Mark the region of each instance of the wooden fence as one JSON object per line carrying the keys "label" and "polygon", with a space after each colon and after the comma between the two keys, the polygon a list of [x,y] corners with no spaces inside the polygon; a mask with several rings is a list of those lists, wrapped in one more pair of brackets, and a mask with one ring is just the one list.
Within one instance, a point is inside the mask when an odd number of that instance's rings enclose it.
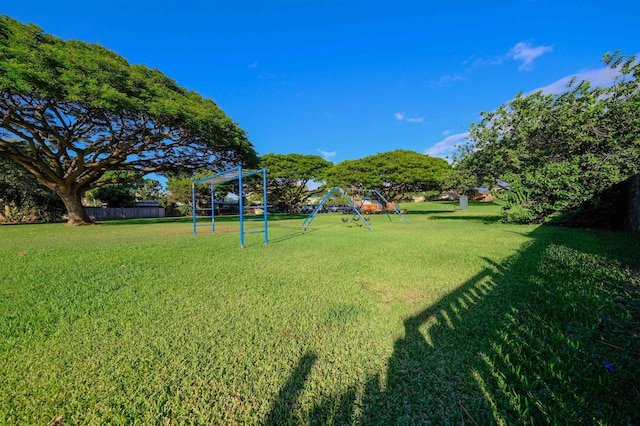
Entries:
{"label": "wooden fence", "polygon": [[640,232],[640,173],[629,179],[629,204],[627,218],[625,223],[627,231]]}
{"label": "wooden fence", "polygon": [[122,208],[85,207],[86,210],[89,216],[95,220],[119,219],[142,218],[154,218],[165,217],[165,207],[144,207]]}

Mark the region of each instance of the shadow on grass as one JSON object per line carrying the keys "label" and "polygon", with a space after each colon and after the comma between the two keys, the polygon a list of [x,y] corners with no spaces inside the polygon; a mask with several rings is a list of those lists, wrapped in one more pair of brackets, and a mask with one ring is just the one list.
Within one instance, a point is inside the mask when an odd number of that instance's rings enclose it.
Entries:
{"label": "shadow on grass", "polygon": [[294,410],[297,398],[302,390],[313,365],[318,357],[313,353],[308,352],[301,357],[296,368],[291,373],[288,380],[282,388],[269,413],[263,424],[265,426],[279,426],[283,424],[295,424]]}
{"label": "shadow on grass", "polygon": [[[369,377],[363,391],[352,388],[318,402],[307,422],[315,424],[524,424],[636,424],[640,422],[640,271],[640,238],[634,236],[546,227],[539,227],[529,235],[532,241],[500,265],[485,258],[486,268],[438,301],[404,320],[404,336],[396,341],[386,374]],[[354,418],[354,405],[358,406],[358,415]]]}
{"label": "shadow on grass", "polygon": [[292,214],[280,213],[276,213],[274,214],[270,214],[269,216],[269,220],[279,221],[286,220],[303,220],[309,215],[305,214],[297,213]]}
{"label": "shadow on grass", "polygon": [[[309,229],[303,232],[302,230],[297,230],[284,235],[280,235],[276,237],[269,236],[268,244],[276,244],[287,241],[292,239],[301,237],[307,234],[320,230],[316,228],[314,229]],[[255,239],[249,240],[245,235],[245,247],[250,248],[248,247],[259,245],[263,245],[264,243],[262,239],[258,240],[254,238]]]}
{"label": "shadow on grass", "polygon": [[[150,218],[109,219],[96,221],[96,225],[135,225],[152,224],[177,223],[192,224],[193,220],[191,216],[182,216],[178,217]],[[299,214],[270,213],[268,216],[268,221],[303,220],[307,217],[307,215]],[[216,223],[239,223],[239,215],[216,215],[214,219]],[[203,217],[199,216],[196,223],[211,223],[211,217]],[[245,220],[248,218],[262,218],[262,215],[245,215]]]}
{"label": "shadow on grass", "polygon": [[163,218],[141,218],[119,219],[112,219],[100,220],[96,221],[96,225],[137,225],[152,224],[175,223],[186,223],[184,224],[192,223],[192,217],[165,217]]}
{"label": "shadow on grass", "polygon": [[452,209],[450,210],[445,210],[440,209],[436,210],[414,210],[408,211],[404,214],[409,216],[414,215],[430,215],[439,214],[450,213],[454,213],[459,210]]}
{"label": "shadow on grass", "polygon": [[499,222],[501,220],[501,216],[484,216],[476,215],[478,216],[470,215],[457,215],[453,216],[443,215],[434,215],[427,218],[429,220],[443,220],[466,221],[472,221],[479,222],[487,224],[491,224]]}

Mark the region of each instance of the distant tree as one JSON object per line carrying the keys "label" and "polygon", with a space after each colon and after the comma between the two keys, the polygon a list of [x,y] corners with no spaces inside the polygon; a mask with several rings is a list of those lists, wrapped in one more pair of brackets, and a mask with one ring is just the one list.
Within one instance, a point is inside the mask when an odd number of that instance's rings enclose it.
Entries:
{"label": "distant tree", "polygon": [[167,198],[170,202],[191,205],[192,194],[191,185],[195,179],[195,175],[189,174],[174,173],[172,174],[168,174],[167,187]]}
{"label": "distant tree", "polygon": [[456,161],[459,167],[474,175],[479,183],[493,183],[497,178],[511,185],[504,198],[506,202],[505,217],[508,221],[526,222],[540,222],[559,212],[572,212],[604,190],[640,171],[640,66],[634,56],[626,57],[617,53],[603,56],[603,63],[612,70],[613,85],[609,87],[592,87],[588,81],[571,82],[563,94],[545,94],[540,91],[526,96],[521,95],[493,112],[483,112],[481,121],[471,125],[469,142],[461,148]]}
{"label": "distant tree", "polygon": [[163,195],[163,188],[161,182],[155,179],[145,178],[135,184],[134,189],[134,193],[136,201],[149,200],[159,200]]}
{"label": "distant tree", "polygon": [[[192,214],[192,183],[196,180],[204,178],[216,173],[205,169],[195,173],[171,173],[167,175],[167,202],[178,206],[177,210],[184,215]],[[199,208],[206,207],[210,207],[210,190],[208,185],[204,184],[196,185],[196,199]]]}
{"label": "distant tree", "polygon": [[16,222],[36,220],[41,221],[60,221],[65,211],[64,205],[58,196],[50,190],[37,182],[34,176],[15,163],[0,156],[0,222]]}
{"label": "distant tree", "polygon": [[152,172],[199,170],[204,167],[225,169],[238,164],[253,166],[257,164],[256,152],[243,131],[211,100],[182,88],[157,70],[130,64],[122,57],[98,45],[75,41],[65,41],[44,33],[38,26],[22,24],[6,16],[0,16],[0,140],[0,157],[8,158],[33,174],[40,183],[55,192],[66,205],[69,224],[82,224],[91,222],[82,205],[81,198],[86,191],[104,185],[122,182],[119,178],[102,179],[106,171],[134,171],[133,180]]}
{"label": "distant tree", "polygon": [[[167,207],[171,206],[170,210],[176,210],[182,215],[192,215],[192,200],[193,196],[192,187],[193,182],[202,179],[209,177],[217,173],[217,172],[206,169],[193,173],[176,173],[168,174],[167,187],[167,192],[164,198],[164,202]],[[196,184],[195,187],[197,208],[211,208],[211,192],[210,185],[206,184]],[[215,199],[222,202],[229,193],[238,194],[237,181],[215,185],[214,190]]]}
{"label": "distant tree", "polygon": [[366,157],[361,159],[344,161],[336,165],[326,172],[326,178],[328,186],[338,186],[368,190],[376,189],[390,201],[401,201],[407,199],[411,193],[420,192],[436,189],[441,189],[444,181],[450,171],[451,167],[445,160],[406,150],[396,150]]}
{"label": "distant tree", "polygon": [[109,207],[133,207],[135,204],[135,196],[130,185],[119,183],[117,184],[111,184],[98,187],[92,194],[95,199],[105,204]]}
{"label": "distant tree", "polygon": [[[113,183],[100,186],[94,190],[88,191],[87,196],[101,203],[105,203],[110,207],[132,207],[135,203],[136,199],[135,192],[135,188],[141,179],[136,181],[124,183]],[[135,172],[113,171],[109,171],[104,174],[102,179],[117,181],[129,181],[136,177]]]}
{"label": "distant tree", "polygon": [[[322,179],[324,172],[330,168],[333,164],[316,155],[288,154],[275,154],[271,153],[261,157],[260,166],[267,169],[268,200],[277,210],[290,211],[303,204],[312,196],[321,191],[320,187],[313,190],[309,189],[308,184],[312,181],[319,183]],[[251,191],[256,192],[260,191],[262,183],[254,180]]]}
{"label": "distant tree", "polygon": [[[88,191],[87,197],[106,204],[110,207],[133,207],[137,201],[148,200],[159,200],[162,194],[162,185],[158,180],[147,178],[139,178],[131,182],[108,184],[100,186],[94,190]],[[111,179],[127,181],[132,179],[132,172],[110,171],[103,176],[103,179]]]}
{"label": "distant tree", "polygon": [[443,189],[454,193],[459,196],[464,195],[471,196],[476,195],[480,186],[475,176],[474,176],[466,169],[458,167],[454,167],[446,177],[443,183]]}

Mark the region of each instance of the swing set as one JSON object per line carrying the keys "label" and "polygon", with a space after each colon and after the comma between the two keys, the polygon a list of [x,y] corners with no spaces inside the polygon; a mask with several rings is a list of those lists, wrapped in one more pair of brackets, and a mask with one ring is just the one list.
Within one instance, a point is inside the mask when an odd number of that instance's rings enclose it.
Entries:
{"label": "swing set", "polygon": [[321,201],[307,217],[302,223],[303,231],[306,231],[316,216],[322,209],[324,205],[335,191],[344,199],[353,211],[353,216],[346,222],[352,222],[359,219],[366,225],[369,230],[373,230],[368,220],[362,215],[361,211],[368,200],[373,205],[379,205],[386,215],[390,222],[392,220],[388,210],[393,210],[406,224],[411,224],[397,209],[395,204],[390,203],[376,190],[365,190],[366,194],[362,199],[358,206],[356,206],[341,187],[332,187]]}

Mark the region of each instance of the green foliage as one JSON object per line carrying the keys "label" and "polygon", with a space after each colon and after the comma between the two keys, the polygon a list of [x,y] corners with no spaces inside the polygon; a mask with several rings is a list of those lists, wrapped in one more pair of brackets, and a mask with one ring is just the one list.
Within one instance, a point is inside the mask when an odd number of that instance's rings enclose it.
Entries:
{"label": "green foliage", "polygon": [[60,220],[65,211],[64,205],[59,198],[51,191],[37,182],[34,176],[10,160],[0,157],[0,222],[26,222],[39,221],[51,222]]}
{"label": "green foliage", "polygon": [[98,188],[93,191],[92,195],[95,199],[107,204],[110,207],[132,207],[135,203],[135,196],[130,184],[111,184],[109,185],[105,185]]}
{"label": "green foliage", "polygon": [[103,175],[102,180],[116,183],[106,183],[87,193],[87,197],[106,204],[110,207],[132,207],[136,200],[135,187],[141,180],[136,173],[131,172],[113,171],[108,171]]}
{"label": "green foliage", "polygon": [[[207,169],[204,169],[194,173],[174,173],[168,175],[167,186],[168,193],[167,200],[172,203],[187,206],[182,210],[182,214],[187,215],[192,215],[192,204],[193,200],[192,183],[197,180],[204,179],[217,173]],[[211,200],[211,191],[209,185],[205,184],[196,184],[196,200],[199,208],[210,208]],[[218,184],[215,191],[216,199],[221,200],[227,195],[227,187],[222,188]]]}
{"label": "green foliage", "polygon": [[135,198],[137,201],[148,200],[158,200],[164,195],[164,191],[161,184],[158,180],[149,178],[145,178],[141,180],[143,181],[138,181],[134,187]]}
{"label": "green foliage", "polygon": [[[169,211],[168,215],[189,216],[193,214],[193,198],[192,185],[194,181],[209,177],[218,173],[208,169],[202,169],[194,173],[185,172],[168,174],[167,189],[168,193],[164,197],[164,207]],[[211,209],[211,190],[210,185],[203,183],[197,183],[195,187],[196,209]],[[238,194],[238,180],[214,185],[214,195],[216,200],[221,201],[226,200],[227,194]],[[243,180],[243,188],[244,194],[247,194],[251,187],[251,178]]]}
{"label": "green foliage", "polygon": [[445,160],[405,150],[396,150],[366,157],[362,159],[343,161],[326,172],[326,179],[328,186],[337,186],[369,190],[376,189],[390,201],[405,201],[411,193],[420,192],[441,188],[451,168]]}
{"label": "green foliage", "polygon": [[206,167],[225,169],[232,165],[242,164],[252,166],[257,165],[257,154],[243,131],[212,101],[178,86],[159,71],[138,65],[131,65],[122,57],[98,45],[75,41],[65,41],[44,33],[36,25],[24,25],[5,16],[0,16],[0,113],[3,117],[0,127],[0,156],[10,158],[36,176],[39,182],[57,193],[68,208],[71,223],[82,223],[88,220],[82,209],[80,198],[83,193],[104,183],[101,177],[108,170],[132,171],[139,173],[197,170]]}
{"label": "green foliage", "polygon": [[104,183],[97,188],[88,192],[85,196],[89,199],[108,204],[109,207],[130,207],[134,205],[136,201],[149,200],[160,200],[162,193],[162,186],[158,180],[146,178],[140,178],[138,174],[134,172],[112,171],[107,171],[100,180],[115,183]]}
{"label": "green foliage", "polygon": [[[472,196],[476,194],[479,186],[476,178],[467,170],[460,167],[456,167],[451,169],[449,173],[447,174],[442,186],[448,191],[454,192],[460,195]],[[433,195],[438,195],[441,193],[439,192]]]}
{"label": "green foliage", "polygon": [[591,87],[589,82],[571,83],[563,94],[546,94],[538,92],[526,96],[520,95],[494,112],[484,113],[482,121],[471,125],[471,142],[460,149],[457,167],[476,176],[478,184],[493,186],[497,178],[512,184],[506,205],[507,219],[511,216],[532,222],[541,222],[555,213],[575,209],[604,190],[640,171],[640,65],[633,56],[627,57],[616,53],[604,55],[603,60],[615,79],[610,87]]}
{"label": "green foliage", "polygon": [[[268,201],[279,211],[292,211],[297,207],[303,204],[312,196],[322,191],[322,187],[312,190],[306,185],[311,181],[320,182],[323,178],[324,172],[330,168],[333,164],[316,155],[288,154],[275,154],[271,153],[261,157],[261,167],[267,169]],[[261,192],[262,182],[256,182],[253,186],[253,192]]]}
{"label": "green foliage", "polygon": [[[167,198],[170,202],[190,205],[192,201],[192,190],[191,186],[193,181],[202,178],[213,175],[207,172],[202,174],[202,176],[195,177],[193,174],[180,174],[176,173],[167,175],[167,189],[168,193]],[[202,195],[207,189],[206,185],[202,185],[197,188],[199,195]]]}

